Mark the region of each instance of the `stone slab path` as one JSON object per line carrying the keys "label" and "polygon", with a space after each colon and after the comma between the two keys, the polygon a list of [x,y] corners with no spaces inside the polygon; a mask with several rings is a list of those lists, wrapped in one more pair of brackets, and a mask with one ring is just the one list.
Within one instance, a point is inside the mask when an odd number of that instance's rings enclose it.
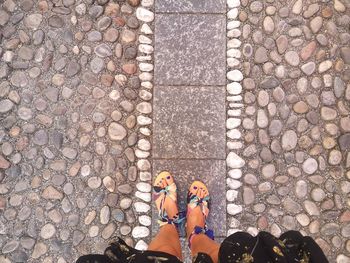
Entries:
{"label": "stone slab path", "polygon": [[[206,182],[213,196],[213,209],[210,218],[210,222],[218,237],[226,236],[226,223],[219,225],[215,222],[226,222],[226,196],[225,169],[226,147],[225,125],[226,115],[226,93],[225,86],[226,62],[225,47],[226,43],[225,30],[225,2],[208,1],[205,6],[195,1],[174,2],[170,1],[157,1],[155,11],[155,47],[154,60],[155,66],[154,75],[153,148],[152,152],[153,172],[154,176],[160,171],[165,169],[171,171],[174,175],[178,184],[180,209],[186,209],[186,192],[192,181],[196,179]],[[154,226],[154,234],[158,226]],[[153,219],[157,219],[155,213]]]}

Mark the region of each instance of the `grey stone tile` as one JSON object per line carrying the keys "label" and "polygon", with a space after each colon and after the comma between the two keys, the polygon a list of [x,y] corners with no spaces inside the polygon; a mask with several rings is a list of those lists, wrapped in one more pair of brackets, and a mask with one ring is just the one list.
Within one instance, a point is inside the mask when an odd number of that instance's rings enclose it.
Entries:
{"label": "grey stone tile", "polygon": [[155,7],[157,12],[185,12],[208,13],[226,13],[226,1],[224,0],[182,0],[181,1],[177,0],[156,0]]}
{"label": "grey stone tile", "polygon": [[217,159],[225,159],[226,155],[225,144],[225,87],[186,87],[178,86],[174,87],[162,86],[156,86],[154,90],[154,99],[153,154],[153,158],[189,158],[204,159],[208,158]]}
{"label": "grey stone tile", "polygon": [[156,15],[155,26],[155,84],[164,85],[225,85],[226,79],[225,51],[226,47],[225,43],[226,39],[225,30],[225,15],[197,15],[189,14],[175,15],[171,14],[163,15]]}
{"label": "grey stone tile", "polygon": [[[160,172],[164,170],[170,171],[175,178],[178,190],[178,197],[179,209],[183,212],[186,208],[186,202],[187,190],[192,182],[195,180],[200,180],[207,184],[211,197],[211,205],[210,214],[208,220],[208,226],[213,229],[216,237],[222,237],[226,236],[226,199],[225,195],[226,191],[225,176],[225,170],[226,168],[224,160],[153,160],[153,173],[155,177]],[[155,235],[158,230],[158,224],[156,223],[157,217],[157,212],[154,205],[153,207],[152,234]],[[185,235],[184,228],[181,232],[181,236]]]}

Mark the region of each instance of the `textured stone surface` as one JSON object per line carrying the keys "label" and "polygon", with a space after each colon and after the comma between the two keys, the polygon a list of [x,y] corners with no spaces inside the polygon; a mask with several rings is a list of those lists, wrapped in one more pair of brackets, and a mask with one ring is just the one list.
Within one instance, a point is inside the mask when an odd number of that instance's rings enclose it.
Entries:
{"label": "textured stone surface", "polygon": [[[142,212],[148,205],[152,194],[143,187],[135,188],[141,180],[148,185],[151,178],[149,157],[151,145],[149,137],[151,133],[149,124],[141,133],[138,118],[140,114],[149,122],[153,105],[147,104],[152,98],[152,83],[140,84],[152,79],[153,69],[150,58],[153,51],[153,26],[147,25],[154,20],[153,1],[148,1],[149,6],[140,8],[140,0],[131,0],[120,2],[103,0],[89,1],[64,0],[59,1],[7,0],[0,3],[0,196],[0,262],[75,262],[79,256],[90,253],[102,253],[108,244],[118,234],[130,245],[134,245],[132,228],[138,224],[138,212],[132,209],[136,201],[143,201]],[[149,230],[140,233],[144,242],[149,242]],[[140,76],[139,64],[142,60],[141,70],[148,73]],[[139,41],[148,46],[138,50]],[[138,174],[142,170],[142,180]],[[136,156],[136,150],[142,151]],[[139,55],[144,59],[137,60]]]}
{"label": "textured stone surface", "polygon": [[187,0],[181,1],[169,0],[165,1],[159,0],[154,2],[156,3],[155,4],[156,12],[181,12],[208,13],[225,13],[226,9],[226,1],[222,0],[210,0],[203,2],[199,0]]}
{"label": "textured stone surface", "polygon": [[[236,155],[244,157],[242,189],[238,189],[236,196],[228,196],[235,204],[230,207],[234,216],[229,220],[237,220],[228,230],[233,232],[239,229],[253,233],[266,229],[277,236],[289,229],[300,230],[302,234],[312,236],[321,247],[331,262],[346,261],[349,254],[344,247],[347,241],[346,224],[343,218],[347,217],[346,209],[347,198],[350,161],[349,110],[347,91],[349,84],[349,73],[348,64],[350,56],[348,28],[350,21],[347,13],[350,7],[341,0],[326,5],[321,1],[312,1],[293,0],[288,7],[280,2],[272,1],[263,4],[257,1],[242,1],[238,18],[241,23],[241,47],[242,55],[239,59],[240,63],[238,67],[243,73],[243,110],[240,118],[242,127],[238,126],[243,142],[239,147],[230,141],[227,146],[234,148]],[[241,203],[245,204],[241,213],[235,214]],[[227,34],[230,42],[232,34]],[[229,186],[235,186],[231,180]],[[231,158],[239,163],[237,158]]]}
{"label": "textured stone surface", "polygon": [[[224,41],[225,35],[225,17],[222,15],[194,15],[157,15],[155,22],[155,34],[157,34],[155,41],[157,48],[155,51],[155,84],[160,85],[224,85],[225,83],[225,51]],[[174,24],[179,25],[174,28]]]}
{"label": "textured stone surface", "polygon": [[225,96],[224,87],[174,87],[156,86],[154,97],[154,113],[153,158],[216,158],[225,159],[226,155],[225,148]]}
{"label": "textured stone surface", "polygon": [[[226,214],[225,235],[240,229],[254,234],[263,229],[278,236],[288,229],[301,230],[303,235],[312,235],[332,262],[348,262],[350,254],[350,218],[348,209],[350,153],[350,136],[349,108],[350,92],[349,5],[345,0],[325,1],[309,1],[295,0],[290,3],[230,0],[226,1],[163,1],[143,0],[109,1],[105,0],[87,1],[66,0],[58,1],[7,0],[0,3],[1,46],[0,51],[0,207],[1,262],[74,262],[78,256],[90,252],[101,253],[114,235],[122,236],[129,244],[145,249],[150,240],[148,228],[152,224],[150,184],[153,175],[150,170],[153,145],[153,93],[153,79],[171,85],[209,85],[212,90],[227,84],[227,102],[205,99],[197,102],[192,95],[185,100],[185,107],[202,104],[196,116],[200,122],[180,130],[199,136],[198,143],[187,148],[203,147],[201,154],[210,152],[209,146],[219,139],[202,132],[216,121],[206,118],[214,105],[221,109],[226,104],[221,123],[228,144],[222,146],[227,156],[209,157],[222,160],[205,159],[209,164],[192,165],[190,169],[208,176],[215,162],[222,162],[229,170],[216,173],[215,180],[224,178],[222,188],[212,191],[225,194],[228,205],[217,205],[210,211]],[[178,127],[171,119],[165,119],[166,127]],[[163,61],[157,69],[153,67],[157,60]],[[187,249],[184,256],[190,257]],[[180,164],[181,168],[191,166]]]}

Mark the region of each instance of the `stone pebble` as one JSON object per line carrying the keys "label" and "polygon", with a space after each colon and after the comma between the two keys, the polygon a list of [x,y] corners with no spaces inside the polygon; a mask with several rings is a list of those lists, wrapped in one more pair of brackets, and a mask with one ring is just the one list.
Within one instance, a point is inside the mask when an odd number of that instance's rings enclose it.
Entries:
{"label": "stone pebble", "polygon": [[53,237],[56,232],[56,229],[54,225],[50,224],[47,224],[43,226],[41,230],[40,235],[43,239],[48,239]]}

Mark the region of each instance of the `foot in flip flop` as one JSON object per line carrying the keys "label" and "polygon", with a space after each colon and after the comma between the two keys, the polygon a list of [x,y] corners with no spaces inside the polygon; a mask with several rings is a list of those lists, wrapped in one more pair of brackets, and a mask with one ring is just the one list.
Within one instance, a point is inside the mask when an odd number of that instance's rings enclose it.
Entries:
{"label": "foot in flip flop", "polygon": [[171,174],[166,171],[162,171],[164,172],[159,173],[155,180],[153,187],[154,189],[153,195],[159,214],[159,223],[161,226],[165,224],[170,224],[175,223],[176,225],[179,215],[177,204],[177,188],[173,178]]}
{"label": "foot in flip flop", "polygon": [[190,237],[198,232],[206,234],[212,238],[212,230],[209,234],[206,224],[206,219],[209,214],[209,202],[210,198],[208,189],[205,184],[199,181],[193,182],[188,191],[187,202],[187,224],[186,228],[187,236],[190,240]]}

